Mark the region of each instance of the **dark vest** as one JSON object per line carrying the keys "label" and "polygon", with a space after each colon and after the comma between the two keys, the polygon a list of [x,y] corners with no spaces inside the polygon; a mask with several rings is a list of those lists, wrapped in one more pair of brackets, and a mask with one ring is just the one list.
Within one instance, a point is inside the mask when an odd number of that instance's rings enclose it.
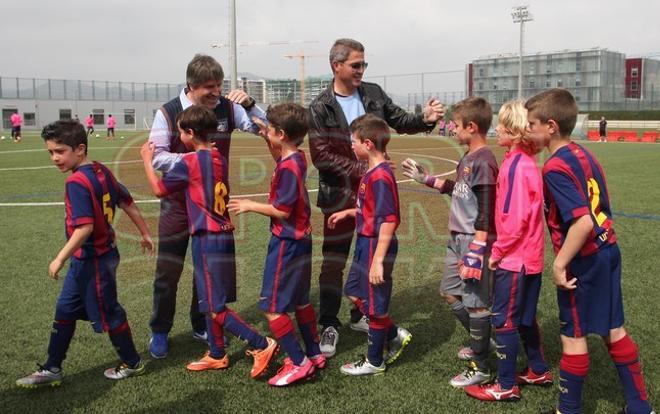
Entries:
{"label": "dark vest", "polygon": [[[215,143],[216,147],[220,153],[228,160],[229,154],[231,139],[231,132],[235,129],[234,120],[234,115],[232,102],[221,96],[214,110],[218,122],[217,133],[210,137],[211,141]],[[176,118],[179,113],[183,111],[180,98],[176,97],[162,106],[161,109],[167,121],[171,135],[170,153],[184,153],[191,152],[181,141],[176,122]]]}

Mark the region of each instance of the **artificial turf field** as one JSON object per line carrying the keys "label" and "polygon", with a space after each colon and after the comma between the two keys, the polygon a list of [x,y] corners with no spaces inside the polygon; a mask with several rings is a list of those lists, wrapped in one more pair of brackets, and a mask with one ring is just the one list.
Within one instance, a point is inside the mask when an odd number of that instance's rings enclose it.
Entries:
{"label": "artificial turf field", "polygon": [[[449,199],[412,182],[399,183],[402,223],[397,233],[400,243],[390,312],[394,320],[411,331],[414,340],[385,375],[368,378],[343,377],[338,366],[366,353],[366,334],[342,327],[337,354],[312,382],[286,389],[270,389],[264,379],[256,381],[248,378],[252,360],[244,355],[245,345],[234,338],[229,346],[230,368],[224,371],[190,373],[184,364],[203,355],[205,345],[192,341],[188,315],[192,268],[189,256],[179,287],[176,321],[170,337],[170,354],[165,360],[152,360],[147,351],[155,258],[141,254],[136,231],[120,209],[114,218],[122,260],[118,270],[119,300],[126,309],[137,347],[147,364],[146,375],[117,382],[104,379],[102,371],[118,362],[107,335],[95,335],[86,322],[80,322],[64,365],[65,378],[61,387],[29,390],[15,388],[14,380],[35,370],[37,362],[44,363],[55,303],[66,268],[57,282],[47,278],[47,265],[63,245],[63,185],[66,175],[52,167],[42,140],[34,133],[27,133],[20,145],[0,140],[0,233],[2,260],[0,267],[0,412],[342,412],[533,413],[553,406],[558,398],[559,388],[524,387],[521,402],[490,404],[473,400],[447,382],[465,366],[456,357],[456,351],[468,338],[437,294],[443,266]],[[585,143],[601,161],[607,175],[617,234],[623,257],[623,288],[627,327],[639,345],[650,400],[659,407],[660,349],[655,341],[660,325],[655,318],[654,304],[660,303],[660,284],[656,278],[660,249],[660,144]],[[231,306],[263,333],[269,329],[257,306],[269,230],[267,217],[254,215],[234,216],[238,271],[238,302]],[[90,159],[105,162],[131,191],[146,218],[155,237],[159,209],[147,189],[138,150],[147,132],[119,132],[114,141],[90,137]],[[230,153],[231,195],[267,193],[273,165],[262,139],[235,133]],[[614,413],[624,405],[616,371],[599,338],[590,338],[591,368],[583,393],[584,413]],[[447,173],[450,177],[462,150],[449,140],[422,136],[394,137],[388,151],[397,164],[408,156],[424,161],[436,174]],[[551,251],[546,248],[546,270],[538,314],[547,359],[557,377],[560,354],[555,290],[550,278]],[[311,303],[318,304],[318,276],[321,260],[321,213],[313,206],[314,262]],[[313,205],[316,200],[317,175],[304,144],[310,166],[307,184]],[[348,303],[345,299],[339,318],[348,320]],[[490,141],[499,162],[504,152]],[[396,179],[405,180],[399,167]],[[265,202],[263,194],[254,197]]]}

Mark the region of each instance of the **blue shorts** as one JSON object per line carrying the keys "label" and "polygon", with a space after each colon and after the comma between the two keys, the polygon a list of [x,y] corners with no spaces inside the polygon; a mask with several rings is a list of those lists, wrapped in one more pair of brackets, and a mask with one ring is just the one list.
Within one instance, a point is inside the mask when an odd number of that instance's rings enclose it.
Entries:
{"label": "blue shorts", "polygon": [[358,235],[352,263],[344,288],[344,293],[348,296],[352,296],[360,298],[363,302],[369,316],[384,315],[388,313],[392,290],[392,273],[398,249],[398,242],[395,236],[392,239],[384,261],[384,283],[377,285],[372,285],[369,281],[369,272],[378,241],[378,237],[366,237]]}
{"label": "blue shorts", "polygon": [[600,249],[597,253],[586,257],[572,259],[569,265],[568,277],[577,277],[577,288],[570,291],[558,290],[557,294],[559,307],[560,333],[565,336],[572,337],[582,337],[592,333],[602,336],[608,336],[611,329],[618,328],[624,325],[624,316],[621,285],[621,257],[619,247],[615,244]]}
{"label": "blue shorts", "polygon": [[234,239],[232,233],[220,233],[200,232],[192,236],[192,254],[194,270],[194,278],[198,294],[198,305],[200,313],[220,312],[224,309],[226,304],[236,301],[236,272]]}
{"label": "blue shorts", "polygon": [[536,274],[526,275],[524,266],[520,272],[515,272],[498,268],[494,273],[494,294],[492,310],[492,325],[499,331],[503,331],[516,330],[520,325],[530,327],[535,326],[537,307],[542,281],[542,274]]}
{"label": "blue shorts", "polygon": [[305,305],[310,303],[310,295],[312,260],[312,238],[308,237],[299,240],[282,238],[272,235],[269,244],[264,271],[262,288],[259,300],[259,307],[263,312],[278,313],[294,312],[297,306]]}
{"label": "blue shorts", "polygon": [[81,260],[74,257],[70,259],[69,269],[66,276],[56,305],[55,320],[73,321],[78,320],[89,320],[95,332],[100,333],[115,329],[126,321],[126,314],[124,309],[117,301],[116,270],[120,259],[117,249],[113,249],[103,255]]}

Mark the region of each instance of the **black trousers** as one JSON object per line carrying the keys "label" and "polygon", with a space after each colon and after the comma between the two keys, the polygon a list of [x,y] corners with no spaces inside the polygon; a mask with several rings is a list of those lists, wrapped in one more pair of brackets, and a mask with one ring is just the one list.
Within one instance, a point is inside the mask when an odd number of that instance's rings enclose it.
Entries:
{"label": "black trousers", "polygon": [[[325,327],[332,326],[337,327],[341,325],[338,316],[343,296],[343,272],[346,264],[355,230],[355,220],[349,218],[338,223],[334,229],[327,228],[327,222],[331,214],[324,214],[323,243],[322,248],[323,260],[319,277],[320,294],[319,315],[319,324]],[[353,310],[351,319],[356,322],[362,316],[359,311]]]}
{"label": "black trousers", "polygon": [[[153,333],[167,333],[172,329],[175,312],[177,288],[183,270],[189,237],[187,214],[184,193],[178,192],[162,199],[158,233],[159,235],[157,261],[153,288],[153,309],[150,324]],[[198,332],[206,330],[205,315],[199,312],[197,293],[194,281],[191,277],[193,291],[190,308],[190,317],[193,329]]]}

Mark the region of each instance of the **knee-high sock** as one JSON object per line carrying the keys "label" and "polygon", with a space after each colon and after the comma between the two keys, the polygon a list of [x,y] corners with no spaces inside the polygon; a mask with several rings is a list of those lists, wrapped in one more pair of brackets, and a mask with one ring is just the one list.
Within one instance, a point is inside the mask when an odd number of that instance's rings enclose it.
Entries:
{"label": "knee-high sock", "polygon": [[48,349],[48,358],[44,368],[53,371],[54,368],[56,372],[60,368],[65,357],[74,334],[76,325],[76,321],[60,320],[56,320],[53,322]]}
{"label": "knee-high sock", "polygon": [[450,304],[451,311],[467,332],[469,333],[470,327],[470,316],[462,301],[458,300]]}
{"label": "knee-high sock", "polygon": [[589,354],[585,354],[571,355],[563,354],[560,361],[560,396],[558,410],[564,414],[579,414],[581,411],[581,395],[584,381],[589,369]]}
{"label": "knee-high sock", "polygon": [[518,329],[528,360],[528,365],[535,374],[542,374],[548,371],[549,367],[545,361],[541,339],[541,333],[536,319],[531,327],[521,325]]}
{"label": "knee-high sock", "polygon": [[516,363],[519,346],[519,335],[517,329],[512,329],[502,330],[496,329],[496,339],[498,347],[497,354],[498,381],[503,389],[511,389],[516,383]]}
{"label": "knee-high sock", "polygon": [[611,357],[617,369],[627,406],[627,413],[635,413],[646,414],[650,413],[652,409],[648,401],[644,378],[642,373],[637,344],[627,335],[614,343],[608,344],[608,349]]}
{"label": "knee-high sock", "polygon": [[108,332],[111,341],[122,361],[129,365],[129,367],[134,368],[140,361],[140,357],[136,350],[132,337],[131,330],[128,321],[124,321],[120,326]]}
{"label": "knee-high sock", "polygon": [[206,316],[206,326],[208,338],[209,350],[209,354],[212,358],[219,359],[224,358],[225,354],[224,331],[222,325],[218,323],[210,316]]}
{"label": "knee-high sock", "polygon": [[314,308],[310,305],[295,310],[296,321],[305,345],[306,353],[307,356],[313,356],[318,355],[321,353],[319,345],[319,339]]}
{"label": "knee-high sock", "polygon": [[288,314],[282,314],[275,319],[269,321],[269,324],[271,331],[279,343],[289,356],[295,365],[300,366],[305,359],[305,354],[299,344],[295,333],[293,324]]}
{"label": "knee-high sock", "polygon": [[252,347],[259,349],[265,349],[268,345],[265,337],[259,334],[255,329],[240,318],[234,311],[229,308],[225,308],[222,312],[217,313],[215,320],[217,322],[233,335],[247,342]]}
{"label": "knee-high sock", "polygon": [[488,371],[487,360],[489,350],[491,327],[491,317],[488,311],[482,312],[470,313],[470,346],[474,353],[474,357],[473,360],[479,369],[484,371]]}
{"label": "knee-high sock", "polygon": [[392,320],[388,317],[372,317],[369,318],[369,339],[368,352],[367,356],[370,363],[375,366],[381,366],[383,362],[383,352],[388,331],[392,325]]}

